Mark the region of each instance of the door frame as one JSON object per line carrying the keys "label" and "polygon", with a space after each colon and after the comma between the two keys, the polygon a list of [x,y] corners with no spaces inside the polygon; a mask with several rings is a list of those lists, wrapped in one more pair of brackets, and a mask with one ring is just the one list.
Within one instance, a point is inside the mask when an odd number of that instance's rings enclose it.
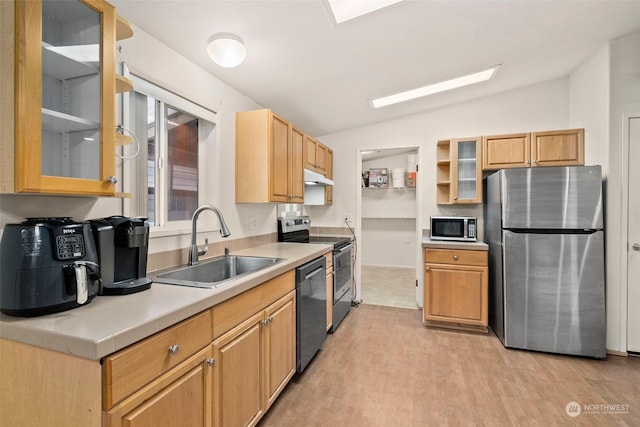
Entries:
{"label": "door frame", "polygon": [[[357,241],[362,243],[362,151],[376,150],[415,149],[417,152],[417,159],[418,171],[421,163],[422,153],[422,149],[420,145],[414,146],[378,146],[374,147],[364,146],[357,147],[356,158],[356,175],[354,179],[357,189],[356,193],[355,232]],[[421,273],[423,272],[421,248],[422,240],[422,220],[423,202],[421,189],[423,184],[422,175],[419,171],[416,175],[416,217],[415,221],[416,225],[415,235],[416,243],[415,263],[417,284],[416,291],[416,300],[417,308],[422,308],[422,302],[423,276]],[[362,286],[361,282],[362,273],[361,269],[362,265],[362,255],[356,257],[355,267],[355,278],[356,282],[355,291],[355,300],[362,301]],[[360,243],[360,252],[364,246]]]}
{"label": "door frame", "polygon": [[628,316],[629,312],[628,307],[628,293],[629,285],[628,268],[629,244],[628,237],[629,229],[628,225],[629,199],[630,184],[629,179],[630,156],[631,152],[630,137],[630,123],[631,119],[640,119],[640,111],[635,112],[627,112],[623,113],[622,133],[622,148],[621,152],[622,156],[621,163],[622,174],[621,203],[622,207],[620,214],[621,226],[620,253],[625,255],[620,257],[620,275],[621,281],[620,304],[620,347],[623,353],[627,354],[628,348]]}

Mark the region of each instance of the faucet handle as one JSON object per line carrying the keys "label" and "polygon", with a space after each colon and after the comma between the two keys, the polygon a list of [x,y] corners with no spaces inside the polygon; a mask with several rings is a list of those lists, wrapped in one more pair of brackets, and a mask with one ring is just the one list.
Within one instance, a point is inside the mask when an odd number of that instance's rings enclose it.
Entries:
{"label": "faucet handle", "polygon": [[208,251],[208,238],[205,238],[205,244],[203,248],[197,251],[199,256],[205,255]]}

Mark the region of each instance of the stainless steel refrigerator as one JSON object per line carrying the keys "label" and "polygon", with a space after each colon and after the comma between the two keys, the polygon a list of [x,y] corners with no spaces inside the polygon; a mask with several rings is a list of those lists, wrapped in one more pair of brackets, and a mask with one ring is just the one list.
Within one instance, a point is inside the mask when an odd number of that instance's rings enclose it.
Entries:
{"label": "stainless steel refrigerator", "polygon": [[606,357],[605,338],[605,278],[602,175],[600,166],[579,167],[550,167],[507,169],[499,171],[487,177],[484,208],[485,240],[489,245],[489,324],[506,347],[602,358]]}

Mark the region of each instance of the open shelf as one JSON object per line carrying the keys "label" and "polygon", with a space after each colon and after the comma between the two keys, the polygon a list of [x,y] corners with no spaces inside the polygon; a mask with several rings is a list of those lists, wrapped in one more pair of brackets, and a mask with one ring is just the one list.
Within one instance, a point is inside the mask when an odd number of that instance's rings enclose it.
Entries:
{"label": "open shelf", "polygon": [[135,141],[133,137],[129,135],[125,135],[117,132],[115,134],[115,144],[118,146],[132,145]]}
{"label": "open shelf", "polygon": [[128,92],[133,90],[133,84],[131,80],[123,76],[116,74],[116,93],[121,93]]}
{"label": "open shelf", "polygon": [[122,17],[117,15],[116,18],[116,41],[126,39],[132,37],[134,33],[133,28],[129,21]]}

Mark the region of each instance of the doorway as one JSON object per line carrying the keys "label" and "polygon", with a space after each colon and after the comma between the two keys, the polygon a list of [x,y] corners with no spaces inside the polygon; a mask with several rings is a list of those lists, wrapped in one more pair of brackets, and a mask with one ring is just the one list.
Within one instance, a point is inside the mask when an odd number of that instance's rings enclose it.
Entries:
{"label": "doorway", "polygon": [[634,166],[640,164],[640,114],[628,118],[628,180],[627,186],[628,192],[627,252],[627,351],[640,355],[640,312],[637,308],[640,304],[640,266],[640,194],[635,185],[640,182],[640,168]]}
{"label": "doorway", "polygon": [[401,148],[366,149],[360,150],[359,163],[362,178],[359,195],[359,201],[357,214],[360,234],[360,254],[360,280],[359,299],[365,304],[379,305],[417,309],[416,291],[417,267],[416,262],[420,240],[418,233],[420,196],[418,191],[417,172],[418,147],[413,147]]}

